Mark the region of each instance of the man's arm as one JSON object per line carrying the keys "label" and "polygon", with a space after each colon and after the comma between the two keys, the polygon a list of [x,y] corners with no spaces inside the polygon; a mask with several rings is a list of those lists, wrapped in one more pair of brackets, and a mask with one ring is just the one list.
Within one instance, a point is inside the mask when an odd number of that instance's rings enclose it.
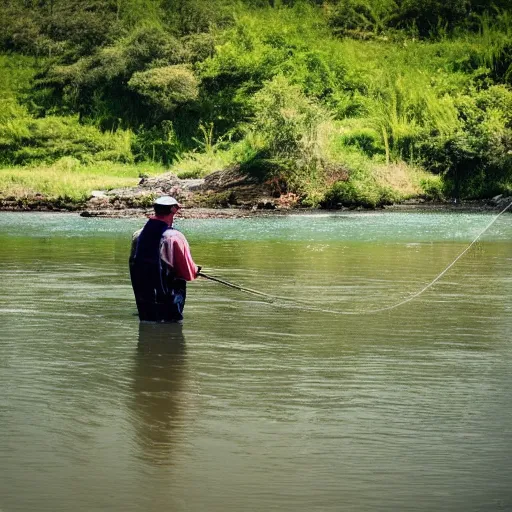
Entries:
{"label": "man's arm", "polygon": [[164,239],[161,248],[161,257],[168,265],[172,267],[177,278],[183,279],[187,281],[191,281],[197,278],[198,267],[194,262],[190,252],[190,247],[184,235],[177,231],[173,230],[168,234],[164,234]]}

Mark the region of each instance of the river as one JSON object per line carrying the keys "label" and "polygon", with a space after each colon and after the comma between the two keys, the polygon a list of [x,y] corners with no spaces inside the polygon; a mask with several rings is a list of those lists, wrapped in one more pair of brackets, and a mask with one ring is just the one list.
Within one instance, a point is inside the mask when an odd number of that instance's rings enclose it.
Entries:
{"label": "river", "polygon": [[127,270],[131,233],[143,225],[143,219],[86,219],[74,214],[0,213],[0,511],[212,512],[311,511],[512,511],[512,215],[503,214],[470,250],[437,282],[409,303],[376,314],[369,311],[394,305],[415,294],[438,276],[473,240],[494,217],[484,213],[343,213],[240,219],[178,220],[176,225],[187,234],[195,261],[208,273],[243,286],[298,301],[269,301],[202,279],[189,284],[184,326],[139,325]]}

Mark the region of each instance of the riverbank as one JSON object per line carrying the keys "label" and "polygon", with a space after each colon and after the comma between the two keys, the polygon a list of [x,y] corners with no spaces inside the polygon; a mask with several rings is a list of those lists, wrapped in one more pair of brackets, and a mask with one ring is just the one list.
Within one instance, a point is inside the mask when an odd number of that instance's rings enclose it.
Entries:
{"label": "riverbank", "polygon": [[186,218],[227,218],[269,215],[295,214],[331,211],[354,211],[390,210],[410,211],[425,210],[470,211],[497,210],[502,209],[512,202],[512,198],[500,195],[490,199],[471,201],[433,201],[421,196],[414,197],[398,202],[391,202],[370,208],[366,205],[356,202],[340,202],[329,208],[308,208],[302,204],[296,195],[276,190],[272,182],[259,180],[253,176],[241,172],[236,168],[215,172],[202,179],[180,179],[175,174],[168,172],[151,177],[145,176],[140,179],[137,185],[107,190],[95,190],[82,200],[61,195],[56,198],[39,193],[0,198],[0,211],[31,211],[76,212],[85,217],[127,217],[148,215],[152,210],[152,205],[155,198],[162,195],[175,196],[182,205],[182,216]]}
{"label": "riverbank", "polygon": [[[6,209],[94,210],[102,198],[97,194],[121,187],[135,187],[140,179],[169,171],[182,178],[200,178],[237,168],[267,182],[270,190],[261,198],[245,197],[248,190],[212,190],[185,200],[186,205],[212,208],[383,207],[412,198],[435,200],[448,196],[481,197],[512,192],[512,92],[508,78],[510,18],[508,10],[484,15],[481,4],[471,6],[471,15],[481,11],[482,19],[463,16],[453,33],[434,15],[436,25],[420,34],[417,16],[406,15],[412,25],[386,25],[401,9],[392,1],[386,14],[373,29],[356,21],[373,19],[383,3],[370,1],[372,14],[362,14],[349,2],[328,2],[321,6],[316,2],[277,2],[275,8],[257,8],[253,2],[221,2],[224,15],[205,24],[178,23],[174,31],[164,19],[179,16],[175,9],[162,8],[157,17],[144,20],[147,5],[140,10],[141,24],[123,19],[123,10],[117,12],[110,31],[89,26],[92,31],[85,48],[75,37],[76,16],[82,11],[84,31],[96,14],[101,21],[110,15],[111,4],[100,0],[91,11],[78,2],[76,8],[49,15],[47,6],[10,6],[4,18],[5,36],[0,45],[0,196]],[[150,199],[144,194],[126,199],[107,194],[113,209],[145,207]],[[51,29],[57,17],[70,32]],[[16,23],[25,18],[28,34]],[[100,32],[108,39],[95,39]],[[183,34],[177,27],[188,27]]]}
{"label": "riverbank", "polygon": [[[288,215],[322,215],[330,213],[351,212],[398,212],[411,213],[420,211],[431,212],[482,212],[486,211],[493,212],[498,212],[502,210],[512,202],[512,197],[504,197],[498,199],[494,198],[489,200],[452,202],[406,202],[399,204],[387,205],[381,208],[343,207],[336,209],[306,208],[268,208],[220,207],[216,208],[198,207],[190,207],[184,206],[180,211],[180,217],[187,219],[208,219],[212,218],[227,219],[257,217],[268,217]],[[38,204],[34,203],[12,204],[6,204],[0,201],[0,212],[43,212],[74,213],[82,217],[107,218],[132,218],[148,216],[152,214],[152,207],[139,208],[135,207],[129,208],[110,208],[92,209],[82,208],[76,205],[72,208],[58,206],[54,204]]]}

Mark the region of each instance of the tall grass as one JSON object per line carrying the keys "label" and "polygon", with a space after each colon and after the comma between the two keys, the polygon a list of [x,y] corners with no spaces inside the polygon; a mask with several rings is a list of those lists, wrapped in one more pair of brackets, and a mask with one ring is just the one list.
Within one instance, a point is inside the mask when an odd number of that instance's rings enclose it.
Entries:
{"label": "tall grass", "polygon": [[89,165],[82,165],[78,160],[66,157],[50,165],[0,168],[0,198],[32,198],[37,195],[41,196],[47,200],[52,200],[65,198],[74,202],[80,202],[89,198],[92,190],[110,190],[115,188],[136,186],[140,179],[141,174],[149,176],[157,175],[164,172],[164,168],[155,164],[140,164],[134,165],[118,164],[111,162],[100,162]]}

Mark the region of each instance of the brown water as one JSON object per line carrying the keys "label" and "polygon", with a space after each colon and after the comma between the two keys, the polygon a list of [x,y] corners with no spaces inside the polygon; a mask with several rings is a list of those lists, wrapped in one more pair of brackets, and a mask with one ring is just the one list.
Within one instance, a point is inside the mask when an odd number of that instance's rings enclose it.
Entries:
{"label": "brown water", "polygon": [[[504,214],[471,250],[438,283],[415,300],[392,311],[370,315],[334,315],[280,302],[273,304],[202,279],[189,285],[185,326],[138,325],[127,270],[129,235],[143,223],[139,220],[83,219],[74,215],[0,213],[0,511],[358,511],[512,511],[512,217]],[[356,312],[396,303],[425,286],[457,256],[493,217],[485,214],[407,214],[387,213],[233,220],[181,221],[197,260],[210,274],[269,293],[309,301],[313,307]]]}

